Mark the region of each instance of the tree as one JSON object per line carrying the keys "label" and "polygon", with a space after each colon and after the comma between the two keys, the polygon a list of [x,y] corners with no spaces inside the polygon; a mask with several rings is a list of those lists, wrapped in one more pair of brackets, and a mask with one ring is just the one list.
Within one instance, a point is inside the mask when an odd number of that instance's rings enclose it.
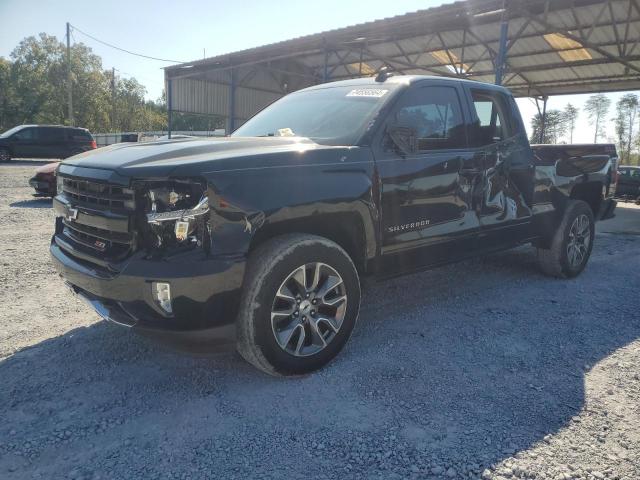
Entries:
{"label": "tree", "polygon": [[[0,132],[20,124],[28,123],[41,124],[67,124],[67,105],[66,46],[55,37],[43,33],[38,36],[24,38],[10,55],[10,60],[0,58]],[[112,73],[103,69],[101,58],[93,53],[91,49],[81,42],[71,46],[71,66],[75,125],[87,128],[95,133],[112,131],[111,114],[115,115],[118,129],[122,131],[166,130],[166,108],[160,103],[145,101],[145,88],[133,78],[116,78],[112,88]]]}
{"label": "tree", "polygon": [[569,143],[573,143],[573,134],[579,113],[579,109],[575,107],[570,103],[566,105],[566,106],[563,112],[563,119],[565,126],[565,130],[567,130],[569,135]]}
{"label": "tree", "polygon": [[564,113],[559,110],[556,109],[552,110],[548,110],[545,116],[544,133],[541,140],[542,122],[542,115],[539,113],[534,116],[532,120],[532,134],[530,140],[533,143],[537,143],[554,144],[558,143],[561,138],[564,134],[566,130],[566,125]]}
{"label": "tree", "polygon": [[635,134],[634,130],[639,106],[639,100],[637,95],[630,93],[622,96],[616,105],[615,127],[620,157],[623,162],[628,162],[631,156],[632,144]]}
{"label": "tree", "polygon": [[13,83],[11,77],[11,62],[0,56],[0,128],[9,122],[15,115],[15,95],[13,87]]}
{"label": "tree", "polygon": [[586,102],[585,106],[590,122],[595,126],[594,139],[594,143],[597,143],[598,137],[605,136],[605,129],[603,123],[611,104],[611,100],[603,94],[597,94],[589,97]]}

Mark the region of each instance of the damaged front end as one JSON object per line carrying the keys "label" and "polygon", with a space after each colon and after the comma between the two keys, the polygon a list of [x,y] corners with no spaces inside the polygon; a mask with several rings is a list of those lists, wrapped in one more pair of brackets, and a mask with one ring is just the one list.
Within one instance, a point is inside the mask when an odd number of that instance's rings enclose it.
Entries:
{"label": "damaged front end", "polygon": [[139,206],[136,219],[140,235],[141,245],[149,257],[156,258],[181,252],[187,249],[201,248],[208,254],[211,248],[211,228],[209,223],[210,211],[206,185],[204,181],[189,179],[174,179],[166,181],[153,181],[137,182],[134,187],[136,191]]}

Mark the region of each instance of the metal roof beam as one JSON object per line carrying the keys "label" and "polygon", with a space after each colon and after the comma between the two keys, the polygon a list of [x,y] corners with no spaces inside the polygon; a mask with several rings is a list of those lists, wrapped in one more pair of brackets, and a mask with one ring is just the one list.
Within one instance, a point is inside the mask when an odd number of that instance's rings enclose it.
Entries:
{"label": "metal roof beam", "polygon": [[[485,47],[491,56],[491,60],[494,66],[494,73],[496,66],[494,56],[498,55],[497,52],[470,29],[469,28],[469,33],[480,43]],[[531,90],[537,90],[534,83],[525,76],[520,72],[519,74],[522,79],[530,85]],[[506,57],[503,62],[503,73],[507,71],[512,71],[513,69]]]}
{"label": "metal roof beam", "polygon": [[[640,76],[636,77],[630,77],[622,75],[614,76],[606,75],[604,76],[594,77],[587,79],[563,80],[556,80],[537,83],[542,87],[579,85],[585,85],[591,82],[605,83],[608,82],[637,82],[637,85],[640,86]],[[509,86],[509,88],[516,89],[526,87],[525,83],[520,84],[514,84]]]}
{"label": "metal roof beam", "polygon": [[511,40],[508,42],[505,53],[508,53],[513,46],[516,42],[516,41],[520,39],[521,36],[529,25],[530,25],[530,21],[528,18],[521,26]]}
{"label": "metal roof beam", "polygon": [[627,19],[626,21],[624,37],[622,51],[624,56],[627,52],[627,47],[629,35],[630,26],[631,22],[631,14],[633,6],[632,2],[629,2],[628,9],[626,17]]}
{"label": "metal roof beam", "polygon": [[608,5],[610,14],[610,18],[612,22],[611,27],[612,27],[617,44],[618,55],[622,58],[623,54],[622,45],[619,33],[617,28],[615,16],[612,5],[611,0],[609,0]]}
{"label": "metal roof beam", "polygon": [[607,3],[604,3],[602,6],[593,23],[589,29],[588,33],[584,36],[583,37],[584,39],[589,40],[594,30],[598,24],[598,23],[602,18],[607,8]]}
{"label": "metal roof beam", "polygon": [[[554,50],[548,49],[532,51],[522,54],[509,55],[510,60],[521,58],[532,57],[530,56],[556,53],[558,52]],[[477,72],[472,72],[473,68],[478,62],[485,61],[491,61],[491,58],[486,56],[482,56],[474,59],[464,59],[468,62],[470,74],[474,74]],[[433,68],[443,66],[441,63],[427,64],[411,63],[417,68]],[[599,63],[606,63],[611,62],[611,60],[593,59],[592,62]],[[601,48],[615,46],[615,43],[604,43],[599,45]],[[568,62],[563,62],[565,61],[553,65],[564,67],[571,66]],[[387,56],[386,58],[395,61],[399,56]],[[421,52],[408,52],[407,55],[410,56]],[[624,57],[630,60],[635,60],[635,58],[630,56]],[[432,52],[422,52],[425,54],[429,54]],[[531,70],[535,71],[535,67]],[[370,61],[370,58],[365,61]]]}
{"label": "metal roof beam", "polygon": [[456,75],[460,75],[461,72],[459,71],[453,58],[440,33],[441,32],[436,32],[438,38],[441,44],[442,48],[446,53],[448,58],[449,58],[450,64],[453,68]]}
{"label": "metal roof beam", "polygon": [[[394,63],[402,66],[406,70],[422,70],[431,72],[440,75],[455,77],[458,77],[455,75],[448,75],[440,71],[428,66],[422,66],[417,64],[395,59],[393,58],[378,54],[376,52],[372,51],[367,48],[362,49],[373,58],[366,61],[377,60],[386,63],[390,66],[394,68],[390,63]],[[436,66],[442,66],[441,64]]]}
{"label": "metal roof beam", "polygon": [[544,33],[551,33],[558,32],[567,37],[577,42],[581,43],[584,47],[589,48],[610,59],[614,62],[622,64],[635,71],[640,73],[640,68],[616,56],[601,48],[597,45],[587,40],[582,39],[575,35],[565,28],[550,24],[536,17],[527,10],[523,8],[518,10],[525,16],[531,19],[548,31]]}

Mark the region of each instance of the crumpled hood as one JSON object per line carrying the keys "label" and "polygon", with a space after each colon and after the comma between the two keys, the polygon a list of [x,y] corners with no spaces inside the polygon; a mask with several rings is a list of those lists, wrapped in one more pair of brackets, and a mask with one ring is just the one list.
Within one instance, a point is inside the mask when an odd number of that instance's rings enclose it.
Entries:
{"label": "crumpled hood", "polygon": [[301,163],[305,152],[323,150],[335,151],[335,156],[349,147],[337,147],[320,145],[306,138],[296,137],[225,137],[223,138],[188,139],[135,143],[121,143],[79,154],[64,161],[63,165],[111,170],[123,176],[136,177],[163,177],[171,175],[187,176],[228,169],[256,168],[281,164],[294,164]]}

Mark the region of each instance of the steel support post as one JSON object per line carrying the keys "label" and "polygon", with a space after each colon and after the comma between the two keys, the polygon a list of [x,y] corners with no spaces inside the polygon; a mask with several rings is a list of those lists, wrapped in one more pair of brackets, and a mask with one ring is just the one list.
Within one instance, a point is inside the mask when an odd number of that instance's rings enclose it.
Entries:
{"label": "steel support post", "polygon": [[168,137],[170,140],[172,133],[172,109],[173,105],[172,98],[172,79],[167,79],[167,100],[168,122]]}
{"label": "steel support post", "polygon": [[227,134],[230,135],[235,129],[235,99],[237,79],[237,73],[235,68],[230,69],[229,99],[229,103],[228,124]]}
{"label": "steel support post", "polygon": [[495,85],[502,85],[504,71],[504,67],[506,62],[507,50],[508,28],[508,22],[504,17],[501,24],[500,35],[500,40],[498,54],[496,59],[495,72]]}

